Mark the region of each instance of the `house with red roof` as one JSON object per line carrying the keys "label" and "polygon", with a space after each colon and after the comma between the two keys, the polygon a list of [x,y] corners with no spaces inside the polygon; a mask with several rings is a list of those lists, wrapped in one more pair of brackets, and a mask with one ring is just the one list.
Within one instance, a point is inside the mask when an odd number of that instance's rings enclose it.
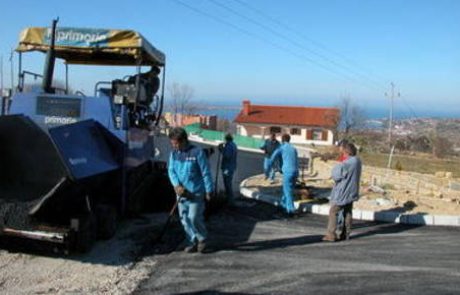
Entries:
{"label": "house with red roof", "polygon": [[304,144],[329,145],[333,145],[338,124],[340,117],[340,110],[336,108],[312,107],[278,106],[268,105],[252,105],[249,100],[244,100],[242,109],[234,120],[237,124],[237,134],[259,138],[266,138],[270,133],[275,133],[280,137],[282,133],[287,133],[291,135],[291,143]]}

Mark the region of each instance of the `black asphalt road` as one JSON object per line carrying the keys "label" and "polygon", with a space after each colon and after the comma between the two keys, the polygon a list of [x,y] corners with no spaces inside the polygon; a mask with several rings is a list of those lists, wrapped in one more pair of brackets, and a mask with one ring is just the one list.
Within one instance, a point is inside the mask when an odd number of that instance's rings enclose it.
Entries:
{"label": "black asphalt road", "polygon": [[167,245],[156,245],[162,250],[154,249],[144,259],[151,260],[154,265],[148,279],[140,284],[135,294],[358,294],[458,294],[460,289],[460,228],[409,226],[368,222],[355,222],[351,241],[332,243],[320,242],[326,223],[326,217],[309,214],[290,220],[282,219],[272,206],[248,200],[239,202],[239,207],[225,210],[211,217],[207,225],[210,233],[210,248],[207,254],[189,254],[173,249],[180,241],[182,233],[178,224],[168,232]]}
{"label": "black asphalt road", "polygon": [[[228,208],[212,216],[207,224],[210,235],[210,248],[207,254],[187,254],[176,249],[183,236],[182,229],[176,221],[166,235],[165,242],[147,249],[144,258],[153,266],[149,277],[140,284],[134,294],[362,294],[458,294],[460,290],[460,228],[397,225],[368,222],[355,222],[351,241],[332,243],[321,242],[327,221],[325,216],[306,214],[294,219],[283,219],[274,207],[250,200],[244,200],[235,208]],[[251,174],[242,171],[253,169],[262,160],[240,152],[238,178],[242,179]]]}

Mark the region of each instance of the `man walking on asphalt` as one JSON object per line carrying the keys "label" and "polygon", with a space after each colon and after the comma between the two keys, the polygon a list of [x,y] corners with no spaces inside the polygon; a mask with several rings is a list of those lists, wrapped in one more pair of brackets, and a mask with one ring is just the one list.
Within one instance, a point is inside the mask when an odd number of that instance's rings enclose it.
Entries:
{"label": "man walking on asphalt", "polygon": [[265,178],[266,180],[270,179],[270,182],[274,182],[275,173],[276,171],[279,167],[279,160],[278,160],[270,167],[269,162],[270,164],[270,158],[274,152],[280,145],[279,141],[276,139],[276,135],[275,133],[271,133],[270,138],[265,140],[264,143],[260,148],[264,151],[265,155],[264,160],[264,170]]}
{"label": "man walking on asphalt", "polygon": [[269,164],[269,168],[271,168],[273,164],[278,158],[282,158],[282,166],[281,170],[283,174],[283,195],[281,201],[281,206],[285,209],[288,216],[292,217],[295,211],[294,202],[294,189],[296,180],[298,176],[298,158],[297,151],[290,143],[290,134],[282,134],[282,143],[280,147],[274,151],[270,159]]}
{"label": "man walking on asphalt", "polygon": [[180,219],[184,229],[186,237],[186,246],[184,250],[189,253],[198,251],[202,253],[206,247],[207,232],[204,220],[205,198],[209,200],[213,189],[212,175],[209,166],[208,160],[203,150],[189,143],[186,131],[182,128],[173,128],[169,134],[169,138],[173,149],[170,155],[168,166],[168,174],[177,196],[178,200],[178,207]]}
{"label": "man walking on asphalt", "polygon": [[229,133],[225,135],[225,144],[219,144],[219,150],[222,154],[221,168],[225,190],[228,205],[234,205],[234,197],[232,185],[233,177],[237,164],[237,147],[233,141],[233,136]]}
{"label": "man walking on asphalt", "polygon": [[332,178],[335,182],[334,186],[331,193],[330,202],[330,210],[327,230],[327,234],[323,237],[323,241],[328,241],[333,242],[338,240],[336,235],[337,219],[337,213],[341,210],[343,210],[344,221],[339,238],[341,240],[348,240],[350,236],[352,223],[352,212],[353,202],[359,199],[359,189],[362,165],[360,160],[356,155],[357,151],[355,146],[351,143],[344,143],[342,147],[345,155],[347,159],[333,167],[332,172]]}

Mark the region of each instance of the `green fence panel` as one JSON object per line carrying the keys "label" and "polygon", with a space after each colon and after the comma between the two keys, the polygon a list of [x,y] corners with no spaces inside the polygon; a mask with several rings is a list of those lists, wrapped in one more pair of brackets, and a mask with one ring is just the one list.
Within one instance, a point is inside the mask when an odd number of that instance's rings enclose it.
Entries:
{"label": "green fence panel", "polygon": [[192,133],[196,134],[200,133],[202,129],[201,130],[201,126],[200,123],[193,123],[195,124],[191,124],[184,127],[184,128],[187,132],[188,133]]}
{"label": "green fence panel", "polygon": [[259,149],[261,145],[262,145],[264,141],[261,139],[254,138],[246,136],[238,135],[234,135],[234,142],[239,146],[245,147],[248,148]]}
{"label": "green fence panel", "polygon": [[224,139],[224,132],[222,132],[211,130],[202,129],[200,136],[204,139],[210,141],[223,141]]}
{"label": "green fence panel", "polygon": [[[199,123],[194,123],[196,124],[191,124],[184,127],[187,132],[195,134],[207,141],[224,141],[225,133],[220,131],[211,130],[203,129],[201,128]],[[242,147],[255,149],[259,149],[262,144],[263,144],[264,140],[247,136],[238,135],[234,135],[234,141],[237,146]]]}

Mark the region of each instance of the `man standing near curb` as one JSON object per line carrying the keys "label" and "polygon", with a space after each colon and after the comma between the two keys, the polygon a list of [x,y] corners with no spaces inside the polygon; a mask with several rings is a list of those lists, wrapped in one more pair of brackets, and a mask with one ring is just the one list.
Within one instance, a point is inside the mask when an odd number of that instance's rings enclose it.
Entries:
{"label": "man standing near curb", "polygon": [[237,164],[237,147],[233,141],[233,136],[229,133],[225,135],[225,144],[219,144],[219,150],[222,154],[221,168],[225,190],[228,205],[234,205],[234,197],[232,185],[233,177]]}
{"label": "man standing near curb", "polygon": [[170,155],[168,166],[168,174],[177,196],[179,214],[186,236],[186,243],[185,252],[191,253],[197,251],[204,252],[206,247],[207,232],[204,220],[205,198],[209,201],[213,188],[212,175],[209,166],[208,160],[203,150],[189,143],[186,131],[182,128],[173,128],[169,134],[169,138],[173,149]]}
{"label": "man standing near curb", "polygon": [[270,179],[270,182],[274,182],[275,173],[276,171],[279,167],[279,160],[278,160],[272,165],[270,165],[270,159],[275,150],[280,146],[280,142],[276,139],[276,135],[275,133],[271,133],[270,138],[265,140],[263,145],[259,148],[264,151],[265,155],[264,160],[264,170],[265,178],[266,180]]}
{"label": "man standing near curb", "polygon": [[282,159],[282,168],[281,168],[283,175],[283,195],[281,201],[281,206],[285,209],[287,214],[291,217],[295,214],[294,199],[294,189],[296,180],[298,176],[298,158],[297,151],[290,143],[290,134],[282,134],[282,143],[280,147],[274,151],[270,159],[269,164],[269,168],[271,168],[275,161],[280,158]]}
{"label": "man standing near curb", "polygon": [[359,189],[362,165],[360,160],[356,155],[357,151],[355,146],[351,143],[345,143],[342,145],[346,160],[336,165],[332,170],[332,177],[335,183],[331,193],[330,202],[330,210],[327,230],[327,234],[323,237],[323,241],[327,241],[334,242],[338,240],[336,235],[337,219],[337,213],[343,209],[344,223],[341,230],[340,236],[340,240],[348,240],[350,237],[352,222],[352,212],[353,202],[359,199]]}

